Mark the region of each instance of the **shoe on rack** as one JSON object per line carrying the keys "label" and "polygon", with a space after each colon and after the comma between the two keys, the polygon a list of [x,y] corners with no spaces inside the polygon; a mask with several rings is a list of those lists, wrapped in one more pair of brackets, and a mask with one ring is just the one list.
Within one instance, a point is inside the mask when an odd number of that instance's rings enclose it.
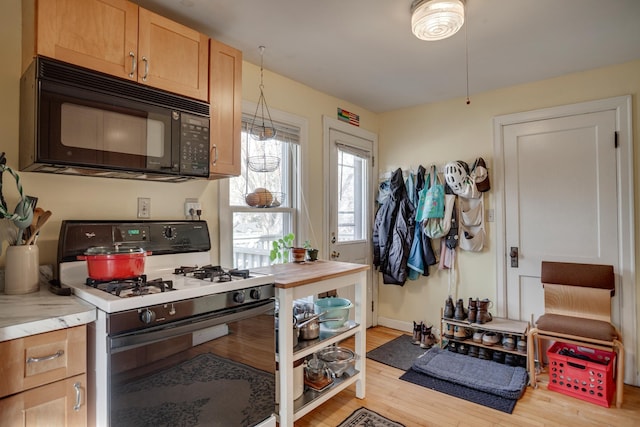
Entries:
{"label": "shoe on rack", "polygon": [[474,323],[482,324],[486,323],[492,320],[492,315],[487,311],[491,306],[491,300],[484,298],[486,299],[481,300],[477,302],[477,307],[476,322]]}
{"label": "shoe on rack", "polygon": [[449,296],[446,301],[443,313],[443,317],[446,318],[453,318],[454,316],[454,306],[453,301],[451,296]]}
{"label": "shoe on rack", "polygon": [[454,319],[457,320],[462,321],[466,319],[467,317],[466,310],[465,312],[463,301],[462,299],[459,299],[456,304],[454,312]]}
{"label": "shoe on rack", "polygon": [[468,306],[468,321],[473,324],[476,320],[477,310],[477,300],[473,300],[470,296]]}

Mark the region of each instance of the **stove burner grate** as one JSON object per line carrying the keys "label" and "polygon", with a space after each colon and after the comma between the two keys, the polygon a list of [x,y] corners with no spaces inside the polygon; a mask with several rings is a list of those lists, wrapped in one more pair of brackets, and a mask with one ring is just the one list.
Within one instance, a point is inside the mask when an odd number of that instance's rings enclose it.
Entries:
{"label": "stove burner grate", "polygon": [[173,281],[169,280],[163,280],[160,278],[152,280],[147,280],[146,274],[134,277],[122,279],[108,280],[103,280],[88,278],[85,280],[87,285],[106,292],[118,296],[124,291],[130,290],[126,297],[145,295],[152,293],[154,288],[161,292],[170,291],[174,290],[173,285]]}
{"label": "stove burner grate", "polygon": [[221,282],[228,282],[232,280],[232,276],[240,277],[244,279],[249,278],[250,276],[249,270],[229,269],[231,270],[226,271],[220,266],[205,265],[201,267],[195,266],[182,266],[175,269],[173,274],[193,277],[197,279]]}

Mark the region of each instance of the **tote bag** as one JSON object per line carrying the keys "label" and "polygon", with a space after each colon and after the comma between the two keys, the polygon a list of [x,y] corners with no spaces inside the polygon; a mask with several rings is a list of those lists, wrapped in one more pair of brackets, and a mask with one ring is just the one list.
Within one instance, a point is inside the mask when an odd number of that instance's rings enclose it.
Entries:
{"label": "tote bag", "polygon": [[418,203],[418,211],[416,219],[418,221],[431,218],[443,218],[445,209],[444,185],[442,183],[438,175],[435,165],[432,165],[429,175],[429,187],[425,186],[424,193],[424,197],[421,196]]}
{"label": "tote bag", "polygon": [[445,202],[445,207],[443,217],[439,218],[429,218],[423,221],[423,231],[429,238],[438,238],[446,236],[450,230],[452,217],[456,196],[452,194],[444,194]]}

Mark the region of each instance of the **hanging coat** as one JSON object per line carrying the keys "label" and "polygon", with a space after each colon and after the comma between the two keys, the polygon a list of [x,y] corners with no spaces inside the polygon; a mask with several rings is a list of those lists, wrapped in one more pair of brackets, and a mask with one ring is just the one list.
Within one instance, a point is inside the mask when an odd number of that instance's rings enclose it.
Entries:
{"label": "hanging coat", "polygon": [[415,210],[408,196],[404,182],[401,169],[397,169],[390,179],[390,194],[386,201],[377,211],[373,231],[374,257],[374,266],[378,267],[383,276],[383,283],[402,285],[407,281],[407,261],[413,240],[415,217]]}
{"label": "hanging coat", "polygon": [[[437,260],[432,247],[431,238],[422,232],[422,227],[416,222],[415,227],[414,236],[408,260],[408,269],[409,267],[408,278],[411,280],[419,279],[420,275],[429,276],[428,266],[436,264]],[[415,192],[413,201],[414,207],[418,206],[420,194],[425,186],[425,175],[426,171],[423,166],[419,166],[416,178]]]}

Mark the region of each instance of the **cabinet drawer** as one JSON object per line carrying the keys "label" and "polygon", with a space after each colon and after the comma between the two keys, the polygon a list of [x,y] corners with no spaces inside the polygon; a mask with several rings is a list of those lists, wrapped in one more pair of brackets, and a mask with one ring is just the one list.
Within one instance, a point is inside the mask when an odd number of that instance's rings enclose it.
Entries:
{"label": "cabinet drawer", "polygon": [[36,335],[0,343],[0,359],[3,363],[0,367],[0,375],[3,379],[0,385],[0,398],[5,396],[86,372],[86,325]]}
{"label": "cabinet drawer", "polygon": [[0,427],[35,426],[87,426],[86,389],[86,373],[68,379],[41,386],[0,400],[0,412],[2,416],[0,420]]}

